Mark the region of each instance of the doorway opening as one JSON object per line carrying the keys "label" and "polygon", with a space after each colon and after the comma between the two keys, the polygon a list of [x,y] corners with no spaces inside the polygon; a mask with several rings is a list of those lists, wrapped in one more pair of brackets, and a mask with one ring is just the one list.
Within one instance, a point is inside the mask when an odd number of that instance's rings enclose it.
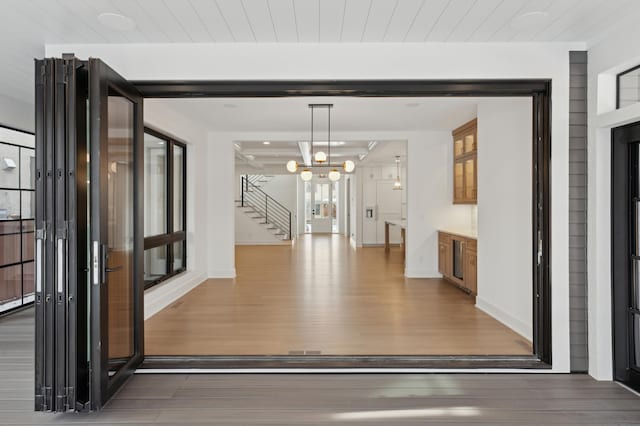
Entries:
{"label": "doorway opening", "polygon": [[[248,366],[389,367],[485,366],[549,368],[551,361],[551,319],[549,245],[550,82],[545,80],[502,81],[437,81],[195,82],[129,82],[98,59],[80,61],[68,54],[62,59],[45,59],[36,63],[36,200],[36,297],[36,408],[43,411],[99,409],[145,359],[150,363],[208,363],[213,366]],[[531,251],[526,253],[533,271],[531,279],[531,355],[524,357],[451,356],[353,355],[325,356],[314,348],[303,348],[305,355],[243,357],[235,356],[153,358],[144,348],[145,336],[144,252],[143,165],[144,131],[142,98],[160,97],[245,98],[323,97],[340,95],[354,99],[408,97],[417,98],[487,96],[526,98],[530,113],[525,137],[532,146],[530,169],[531,219],[527,225]],[[471,201],[466,190],[477,167],[467,165],[476,150],[472,142],[470,151],[458,154],[452,148],[452,164],[463,161],[462,174],[453,174],[452,179],[463,178],[461,204]],[[407,256],[427,256],[414,237],[428,218],[407,212]],[[435,252],[442,242],[444,256],[453,255],[446,245],[463,238],[471,267],[474,249],[469,236],[445,230],[442,240],[432,232],[430,246]],[[321,280],[328,269],[303,255],[296,260],[309,261],[308,267],[299,270]],[[393,259],[385,263],[363,251],[365,265],[393,274]],[[420,175],[408,175],[407,192],[422,189]],[[109,284],[120,272],[129,275],[122,292]],[[451,284],[471,286],[473,282],[456,282],[447,261],[442,263],[442,275],[452,275]],[[383,288],[389,296],[385,301],[393,301],[394,289],[412,290],[416,287],[403,282],[402,286]],[[113,179],[124,162],[131,171],[132,179]],[[314,285],[299,293],[302,300],[317,301]],[[347,287],[346,299],[328,299],[325,307],[335,307],[351,297]],[[413,167],[409,155],[407,167],[411,173],[431,167]],[[224,161],[217,163],[212,173],[224,170]],[[425,273],[406,267],[405,275]],[[331,296],[331,286],[324,286],[322,295]],[[401,336],[390,321],[391,336]],[[331,250],[320,250],[332,263]],[[252,256],[253,261],[267,260],[262,254]],[[375,335],[380,346],[390,341]],[[346,270],[347,276],[357,275],[359,271]],[[482,246],[476,248],[481,265]],[[386,277],[381,273],[366,282]],[[418,212],[427,204],[416,204]],[[153,291],[171,283],[169,279]],[[267,293],[257,297],[278,297]],[[211,287],[206,282],[197,289]],[[374,309],[364,313],[376,315]],[[445,291],[457,289],[451,285]]]}
{"label": "doorway opening", "polygon": [[[232,183],[219,177],[215,185],[235,185],[235,279],[211,278],[146,321],[146,366],[176,361],[167,357],[206,357],[210,360],[233,357],[239,363],[266,361],[273,358],[309,356],[332,357],[429,357],[440,356],[469,357],[477,361],[489,356],[530,366],[535,359],[533,347],[533,280],[530,273],[530,253],[512,248],[532,246],[533,206],[530,189],[533,183],[532,128],[533,100],[529,97],[446,98],[438,97],[397,97],[365,98],[334,96],[332,156],[356,162],[355,171],[333,182],[320,172],[307,181],[285,167],[291,159],[303,164],[309,149],[307,105],[319,101],[313,97],[174,99],[147,99],[149,109],[163,108],[198,120],[206,116],[211,138],[206,142],[231,146],[236,168]],[[198,197],[217,199],[213,188]],[[421,176],[412,187],[408,177],[413,172]],[[417,159],[413,170],[408,163],[410,155]],[[349,232],[344,221],[351,217]]]}

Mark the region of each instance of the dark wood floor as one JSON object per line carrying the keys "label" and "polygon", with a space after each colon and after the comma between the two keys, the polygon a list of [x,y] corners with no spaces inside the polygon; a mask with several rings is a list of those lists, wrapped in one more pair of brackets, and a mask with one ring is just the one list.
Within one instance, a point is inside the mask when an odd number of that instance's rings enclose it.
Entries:
{"label": "dark wood floor", "polygon": [[595,425],[640,424],[640,398],[614,383],[596,381],[585,375],[451,374],[293,374],[289,375],[205,374],[135,375],[105,408],[99,413],[53,415],[33,412],[33,309],[0,320],[0,424],[242,424],[303,425],[344,424],[351,425],[374,424],[394,425],[401,424],[537,424],[591,424]]}

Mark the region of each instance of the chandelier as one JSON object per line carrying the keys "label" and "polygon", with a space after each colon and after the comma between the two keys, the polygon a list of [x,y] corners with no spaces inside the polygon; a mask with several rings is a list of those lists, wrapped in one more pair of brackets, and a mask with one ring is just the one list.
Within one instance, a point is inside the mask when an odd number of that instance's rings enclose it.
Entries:
{"label": "chandelier", "polygon": [[[355,168],[355,163],[349,159],[340,164],[333,164],[331,161],[331,110],[334,104],[308,104],[311,111],[311,134],[310,147],[311,151],[310,164],[301,165],[295,160],[291,160],[287,162],[286,167],[289,172],[296,173],[301,167],[300,176],[303,181],[310,181],[313,177],[313,169],[321,170],[328,168],[329,172],[325,175],[333,182],[340,180],[341,174],[340,169],[347,173],[353,172]],[[316,109],[327,109],[327,150],[326,154],[322,149],[316,151],[314,145],[314,113]],[[325,177],[323,172],[320,177]]]}

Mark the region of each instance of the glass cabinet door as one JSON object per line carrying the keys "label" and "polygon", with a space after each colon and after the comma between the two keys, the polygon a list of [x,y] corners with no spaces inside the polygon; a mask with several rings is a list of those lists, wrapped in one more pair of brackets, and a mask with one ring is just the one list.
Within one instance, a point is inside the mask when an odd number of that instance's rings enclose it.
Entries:
{"label": "glass cabinet door", "polygon": [[464,198],[468,200],[474,200],[477,198],[476,187],[476,159],[475,157],[465,161],[464,170]]}
{"label": "glass cabinet door", "polygon": [[459,201],[463,199],[465,194],[464,187],[464,162],[455,162],[454,167],[454,201]]}

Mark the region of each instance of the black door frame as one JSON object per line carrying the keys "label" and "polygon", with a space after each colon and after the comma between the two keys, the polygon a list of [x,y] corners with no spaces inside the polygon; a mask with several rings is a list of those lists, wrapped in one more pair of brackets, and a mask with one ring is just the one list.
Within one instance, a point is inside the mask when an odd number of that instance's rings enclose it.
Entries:
{"label": "black door frame", "polygon": [[421,357],[321,357],[317,360],[295,357],[165,357],[146,356],[144,366],[149,368],[187,366],[240,368],[245,367],[388,367],[443,368],[449,367],[502,368],[550,368],[552,363],[551,324],[551,162],[551,79],[517,79],[471,80],[370,80],[256,81],[226,80],[212,81],[175,81],[171,80],[131,81],[145,98],[222,98],[326,96],[377,97],[531,97],[533,106],[532,163],[532,209],[533,217],[531,254],[533,279],[533,357]]}
{"label": "black door frame", "polygon": [[[90,236],[93,260],[91,283],[92,310],[91,315],[91,346],[93,362],[92,381],[92,409],[99,409],[129,377],[144,358],[144,274],[143,201],[144,181],[143,143],[144,139],[143,99],[131,84],[101,60],[90,58],[88,62],[89,72],[89,106],[90,114],[89,133],[91,158],[90,169],[91,180],[99,182],[101,188],[91,191],[91,213]],[[134,152],[133,225],[134,229],[133,260],[133,314],[134,342],[133,355],[113,376],[109,376],[109,354],[103,348],[109,348],[108,300],[108,273],[107,258],[108,222],[107,218],[108,200],[107,176],[109,167],[108,156],[108,100],[111,91],[127,99],[133,104],[134,144]],[[99,267],[94,266],[97,259]],[[99,364],[94,360],[100,360]]]}
{"label": "black door frame", "polygon": [[632,236],[636,230],[637,224],[633,223],[635,205],[629,202],[633,193],[636,199],[640,194],[640,188],[632,176],[638,176],[640,168],[637,160],[640,148],[640,122],[612,129],[611,174],[611,233],[612,311],[613,361],[613,378],[640,391],[640,370],[632,368],[634,347],[630,343],[633,327],[631,322],[633,310],[632,305],[633,296],[632,287],[629,283],[632,278],[632,265],[630,259],[637,250],[633,248]]}

